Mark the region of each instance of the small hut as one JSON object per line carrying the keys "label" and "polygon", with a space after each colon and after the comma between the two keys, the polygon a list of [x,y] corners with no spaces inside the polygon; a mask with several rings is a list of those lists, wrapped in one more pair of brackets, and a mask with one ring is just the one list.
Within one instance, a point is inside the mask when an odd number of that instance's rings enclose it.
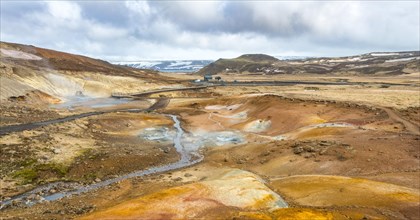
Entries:
{"label": "small hut", "polygon": [[213,79],[212,75],[208,74],[207,74],[205,75],[204,76],[204,81],[209,81]]}

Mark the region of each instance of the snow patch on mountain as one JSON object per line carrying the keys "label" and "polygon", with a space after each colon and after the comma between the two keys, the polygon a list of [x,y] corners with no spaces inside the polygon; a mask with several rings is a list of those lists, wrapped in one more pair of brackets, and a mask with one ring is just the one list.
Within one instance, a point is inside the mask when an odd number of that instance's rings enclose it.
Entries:
{"label": "snow patch on mountain", "polygon": [[142,61],[120,62],[114,62],[114,64],[123,65],[135,68],[144,69],[148,69],[160,71],[165,72],[195,72],[199,70],[214,61],[212,60],[144,60]]}

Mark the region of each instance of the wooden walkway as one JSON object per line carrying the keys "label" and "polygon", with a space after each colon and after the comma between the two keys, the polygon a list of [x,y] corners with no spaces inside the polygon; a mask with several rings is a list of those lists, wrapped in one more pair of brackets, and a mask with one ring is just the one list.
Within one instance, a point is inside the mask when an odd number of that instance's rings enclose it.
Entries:
{"label": "wooden walkway", "polygon": [[132,93],[112,93],[111,96],[115,98],[130,98],[146,96],[153,94],[167,92],[179,91],[190,90],[194,90],[205,89],[212,86],[205,86],[190,87],[178,88],[173,88],[154,90],[146,91],[142,92]]}

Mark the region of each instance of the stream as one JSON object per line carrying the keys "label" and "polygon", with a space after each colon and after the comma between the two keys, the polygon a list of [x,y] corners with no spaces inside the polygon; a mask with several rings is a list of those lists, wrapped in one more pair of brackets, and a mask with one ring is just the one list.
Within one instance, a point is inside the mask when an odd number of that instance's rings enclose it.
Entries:
{"label": "stream", "polygon": [[[0,206],[0,210],[14,203],[23,203],[30,206],[40,202],[49,201],[54,201],[66,197],[83,193],[103,187],[126,179],[164,172],[189,166],[199,162],[204,158],[201,155],[193,160],[192,155],[199,155],[198,152],[193,151],[198,149],[198,147],[191,150],[187,150],[182,143],[182,138],[185,133],[176,115],[166,115],[173,120],[176,131],[176,135],[173,139],[174,146],[176,150],[180,155],[180,160],[174,163],[150,168],[143,170],[137,171],[111,179],[106,180],[89,185],[82,185],[78,183],[64,182],[56,182],[41,186],[22,194],[7,200],[1,201]],[[66,188],[63,191],[49,194],[50,190],[57,187]],[[45,193],[41,198],[33,195],[38,195],[40,192]]]}

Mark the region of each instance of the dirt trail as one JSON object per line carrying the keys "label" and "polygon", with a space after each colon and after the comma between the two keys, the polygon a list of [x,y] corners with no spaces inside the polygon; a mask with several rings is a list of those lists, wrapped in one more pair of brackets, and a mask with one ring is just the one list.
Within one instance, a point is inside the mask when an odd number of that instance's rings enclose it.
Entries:
{"label": "dirt trail", "polygon": [[409,121],[404,119],[392,110],[391,109],[382,107],[381,109],[385,111],[392,120],[402,123],[408,131],[414,134],[419,135],[420,135],[420,130],[418,126],[414,124]]}
{"label": "dirt trail", "polygon": [[208,117],[208,119],[212,121],[216,124],[222,129],[227,129],[221,124],[222,123],[212,118],[213,114],[214,113],[210,113]]}

